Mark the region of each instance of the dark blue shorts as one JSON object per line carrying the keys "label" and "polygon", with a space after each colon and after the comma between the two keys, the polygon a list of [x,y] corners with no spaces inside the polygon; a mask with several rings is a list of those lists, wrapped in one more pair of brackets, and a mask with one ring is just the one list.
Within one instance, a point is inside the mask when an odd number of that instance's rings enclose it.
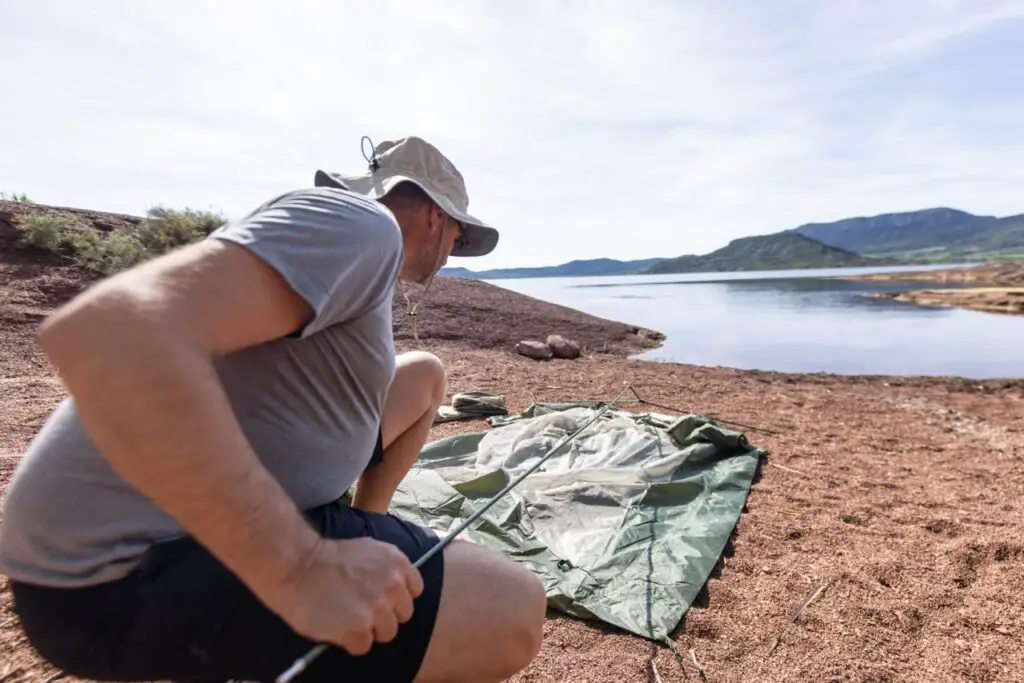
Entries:
{"label": "dark blue shorts", "polygon": [[[46,588],[11,582],[16,610],[28,638],[43,657],[72,676],[101,681],[169,680],[214,683],[230,680],[272,681],[315,644],[296,634],[275,614],[269,611],[240,580],[192,538],[185,538],[153,545],[135,571],[123,579],[92,587],[69,589]],[[444,572],[443,553],[436,554],[421,570],[425,590],[415,602],[414,614],[389,644],[377,644],[364,656],[353,656],[338,648],[330,648],[296,679],[296,683],[359,681],[411,683],[420,668],[433,631],[439,605]],[[340,539],[368,536],[397,545],[413,562],[439,541],[435,533],[391,516],[357,511],[337,502],[306,511],[309,521],[324,537]]]}

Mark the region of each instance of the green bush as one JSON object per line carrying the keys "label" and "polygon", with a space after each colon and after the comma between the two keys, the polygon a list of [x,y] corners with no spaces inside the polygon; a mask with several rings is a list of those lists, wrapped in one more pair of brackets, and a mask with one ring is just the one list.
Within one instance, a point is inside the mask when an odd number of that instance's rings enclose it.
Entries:
{"label": "green bush", "polygon": [[58,251],[65,245],[68,235],[78,230],[86,230],[90,227],[84,224],[76,217],[71,215],[49,212],[22,215],[18,221],[22,232],[21,245],[26,246],[31,246],[50,251]]}
{"label": "green bush", "polygon": [[0,192],[0,200],[18,203],[30,204],[34,203],[25,193],[12,193]]}
{"label": "green bush", "polygon": [[218,215],[186,208],[182,211],[177,211],[158,206],[150,209],[146,217],[137,227],[137,238],[147,251],[154,254],[163,253],[179,246],[199,241],[224,224],[224,219]]}
{"label": "green bush", "polygon": [[105,234],[93,229],[71,231],[66,237],[66,242],[71,259],[79,266],[106,275],[110,275],[128,268],[156,255],[148,252],[128,230],[116,229]]}
{"label": "green bush", "polygon": [[107,232],[100,231],[73,214],[46,212],[23,214],[16,220],[22,233],[21,244],[64,255],[79,266],[104,275],[110,275],[189,243],[200,241],[223,224],[226,220],[217,214],[189,209],[178,211],[158,206],[149,210],[146,217],[133,227],[119,227]]}

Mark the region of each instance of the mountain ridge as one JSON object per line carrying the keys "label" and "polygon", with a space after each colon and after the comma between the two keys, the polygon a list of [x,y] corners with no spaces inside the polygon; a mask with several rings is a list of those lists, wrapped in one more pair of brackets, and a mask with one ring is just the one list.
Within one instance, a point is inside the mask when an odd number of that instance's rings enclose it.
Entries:
{"label": "mountain ridge", "polygon": [[[484,279],[617,275],[666,272],[706,272],[710,261],[729,271],[762,269],[770,261],[780,269],[793,269],[868,265],[946,263],[1024,259],[1024,214],[1001,216],[977,214],[950,207],[938,206],[921,209],[851,217],[825,222],[811,222],[776,232],[739,238],[709,253],[627,261],[612,259],[576,260],[554,266],[507,268],[475,271],[464,268],[444,268],[440,275]],[[801,235],[838,251],[827,251],[816,245],[780,241],[778,235]],[[730,248],[738,261],[723,260],[723,250]],[[810,258],[815,249],[820,254],[817,260]],[[787,251],[792,260],[779,259]],[[749,240],[738,247],[736,240]],[[683,268],[670,271],[665,268]]]}
{"label": "mountain ridge", "polygon": [[736,238],[723,247],[706,255],[687,255],[663,261],[645,271],[652,274],[699,272],[721,272],[767,270],[785,270],[809,268],[852,267],[895,264],[900,262],[893,259],[880,259],[865,257],[854,252],[831,246],[813,238],[796,233],[784,233]]}
{"label": "mountain ridge", "polygon": [[443,268],[440,274],[444,276],[478,279],[515,279],[537,277],[574,277],[608,275],[625,275],[642,273],[649,267],[663,260],[659,258],[638,259],[625,261],[607,258],[578,259],[552,266],[509,268],[502,268],[476,271],[465,268]]}

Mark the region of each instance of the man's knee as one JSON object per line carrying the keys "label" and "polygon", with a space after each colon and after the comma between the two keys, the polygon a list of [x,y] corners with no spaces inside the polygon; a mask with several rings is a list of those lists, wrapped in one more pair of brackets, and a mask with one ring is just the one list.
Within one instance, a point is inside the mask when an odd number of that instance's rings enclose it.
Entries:
{"label": "man's knee", "polygon": [[445,575],[440,608],[432,640],[416,683],[432,683],[436,681],[471,681],[483,683],[505,680],[526,667],[535,657],[541,648],[547,600],[543,586],[535,575],[520,565],[482,546],[456,541],[445,550]]}
{"label": "man's knee", "polygon": [[500,582],[492,585],[492,590],[504,592],[504,599],[494,606],[500,609],[498,615],[503,624],[504,650],[502,654],[506,669],[505,677],[511,676],[527,666],[537,655],[542,645],[544,624],[547,607],[547,600],[544,588],[538,577],[523,567],[508,560]]}
{"label": "man's knee", "polygon": [[397,360],[396,377],[401,377],[420,386],[429,386],[436,403],[443,401],[447,388],[446,370],[442,361],[434,354],[423,351],[412,351],[398,355]]}

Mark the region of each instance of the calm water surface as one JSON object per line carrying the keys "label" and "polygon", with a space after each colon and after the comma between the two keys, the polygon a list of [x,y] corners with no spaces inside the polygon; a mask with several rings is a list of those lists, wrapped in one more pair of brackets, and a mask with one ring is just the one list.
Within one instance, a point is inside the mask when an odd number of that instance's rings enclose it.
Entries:
{"label": "calm water surface", "polygon": [[843,269],[733,273],[493,280],[493,284],[612,320],[650,328],[668,335],[664,346],[641,358],[703,365],[796,372],[826,372],[846,374],[954,375],[973,378],[1024,377],[1024,318],[962,310],[927,308],[868,296],[871,292],[911,290],[928,287],[929,283],[897,282],[854,282],[832,279],[836,275],[903,270],[926,270],[932,267],[900,268]]}

